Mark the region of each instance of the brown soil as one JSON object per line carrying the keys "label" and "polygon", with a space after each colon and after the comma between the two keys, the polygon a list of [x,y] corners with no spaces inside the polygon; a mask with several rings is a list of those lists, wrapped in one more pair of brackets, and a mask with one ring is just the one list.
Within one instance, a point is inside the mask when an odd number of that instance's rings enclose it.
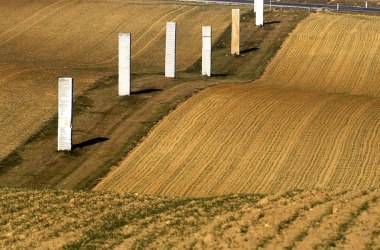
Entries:
{"label": "brown soil", "polygon": [[43,190],[37,191],[0,189],[0,249],[24,249],[37,248],[41,249],[58,248],[72,249],[76,248],[117,249],[164,249],[182,249],[186,248],[201,249],[219,248],[227,249],[260,249],[327,249],[335,247],[339,249],[375,249],[379,248],[380,198],[380,190],[345,190],[335,191],[321,190],[282,192],[275,195],[238,195],[199,199],[178,199],[156,198],[139,195],[120,195],[108,193],[95,193]]}

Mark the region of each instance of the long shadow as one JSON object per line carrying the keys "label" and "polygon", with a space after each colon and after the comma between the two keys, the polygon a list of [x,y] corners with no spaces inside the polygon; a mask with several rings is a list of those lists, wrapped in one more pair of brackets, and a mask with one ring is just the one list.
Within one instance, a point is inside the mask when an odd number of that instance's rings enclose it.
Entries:
{"label": "long shadow", "polygon": [[212,77],[225,77],[229,75],[226,73],[220,73],[218,74],[211,74]]}
{"label": "long shadow", "polygon": [[141,90],[132,92],[132,94],[138,95],[141,94],[147,94],[157,92],[163,90],[161,89],[143,89],[145,90]]}
{"label": "long shadow", "polygon": [[249,52],[258,50],[260,48],[254,47],[250,48],[248,48],[240,51],[240,55],[241,54],[249,53]]}
{"label": "long shadow", "polygon": [[264,22],[264,25],[268,25],[281,23],[281,21],[271,21],[267,22]]}
{"label": "long shadow", "polygon": [[73,144],[72,149],[73,150],[79,148],[83,148],[89,146],[94,145],[98,143],[105,142],[103,141],[108,141],[109,139],[110,138],[102,137],[95,137],[97,138],[90,139],[88,140],[77,144]]}

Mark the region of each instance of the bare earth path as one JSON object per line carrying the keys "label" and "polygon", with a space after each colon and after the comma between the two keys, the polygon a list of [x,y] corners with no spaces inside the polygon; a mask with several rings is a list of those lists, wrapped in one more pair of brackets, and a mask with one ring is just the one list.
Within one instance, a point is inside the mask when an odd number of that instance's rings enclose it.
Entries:
{"label": "bare earth path", "polygon": [[113,171],[97,186],[94,190],[110,190],[118,192],[135,192],[156,195],[200,197],[236,193],[271,193],[298,188],[376,188],[380,186],[380,158],[378,152],[380,145],[380,74],[380,60],[378,56],[380,49],[380,18],[375,17],[348,15],[314,14],[302,22],[286,41],[261,79],[253,83],[221,86],[205,90],[179,106],[177,110],[165,118],[139,146]]}

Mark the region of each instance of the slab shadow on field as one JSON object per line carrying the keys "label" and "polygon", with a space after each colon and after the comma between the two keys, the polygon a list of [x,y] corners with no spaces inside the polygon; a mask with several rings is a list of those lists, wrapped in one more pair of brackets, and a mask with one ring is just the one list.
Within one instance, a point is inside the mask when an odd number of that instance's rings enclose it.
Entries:
{"label": "slab shadow on field", "polygon": [[254,51],[258,50],[260,48],[255,47],[251,47],[251,48],[244,49],[240,51],[240,54],[244,54]]}
{"label": "slab shadow on field", "polygon": [[147,94],[156,92],[161,91],[163,90],[161,89],[155,89],[151,88],[153,89],[148,89],[140,90],[132,92],[132,94],[138,95],[141,94]]}
{"label": "slab shadow on field", "polygon": [[73,145],[72,149],[74,150],[78,148],[82,148],[93,145],[103,142],[110,140],[108,139],[110,138],[102,137],[95,137],[97,138],[93,138],[77,144],[73,144]]}
{"label": "slab shadow on field", "polygon": [[276,20],[272,21],[264,22],[264,27],[265,25],[278,24],[282,22],[280,21],[274,21]]}
{"label": "slab shadow on field", "polygon": [[211,74],[212,77],[226,77],[230,74],[224,73],[219,73],[215,74]]}

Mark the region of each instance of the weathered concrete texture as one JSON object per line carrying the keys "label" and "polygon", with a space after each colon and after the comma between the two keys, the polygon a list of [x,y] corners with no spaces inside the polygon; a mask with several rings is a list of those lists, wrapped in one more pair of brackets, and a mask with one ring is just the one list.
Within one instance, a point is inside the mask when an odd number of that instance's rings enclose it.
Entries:
{"label": "weathered concrete texture", "polygon": [[262,26],[264,23],[264,1],[262,0],[255,0],[256,17],[256,26]]}
{"label": "weathered concrete texture", "polygon": [[175,78],[176,58],[176,23],[174,22],[168,22],[166,28],[166,44],[165,65],[165,77]]}
{"label": "weathered concrete texture", "polygon": [[130,95],[131,89],[131,33],[119,33],[119,85],[118,90],[119,96],[123,96]]}
{"label": "weathered concrete texture", "polygon": [[211,72],[212,54],[212,30],[211,26],[202,26],[202,75],[203,75],[211,76]]}
{"label": "weathered concrete texture", "polygon": [[232,9],[232,24],[231,43],[231,54],[235,54],[239,55],[240,53],[240,9]]}
{"label": "weathered concrete texture", "polygon": [[59,78],[58,85],[58,151],[67,150],[71,151],[72,147],[72,124],[73,102],[73,78]]}

